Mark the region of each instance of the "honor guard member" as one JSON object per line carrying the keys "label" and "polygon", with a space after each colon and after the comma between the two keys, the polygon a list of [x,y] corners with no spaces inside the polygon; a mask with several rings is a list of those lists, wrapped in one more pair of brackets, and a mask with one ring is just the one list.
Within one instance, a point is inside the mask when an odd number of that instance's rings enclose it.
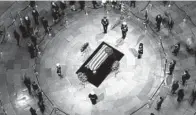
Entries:
{"label": "honor guard member", "polygon": [[107,29],[109,24],[109,22],[107,18],[108,17],[104,17],[101,21],[102,25],[103,25],[104,33],[107,33]]}
{"label": "honor guard member", "polygon": [[93,92],[92,92],[88,95],[93,105],[95,105],[97,102],[98,96]]}
{"label": "honor guard member", "polygon": [[29,30],[31,25],[31,22],[29,16],[25,16],[24,21],[27,27],[27,30]]}
{"label": "honor guard member", "polygon": [[126,38],[127,30],[128,32],[128,27],[126,22],[123,22],[121,26],[122,34],[122,38],[125,39]]}
{"label": "honor guard member", "polygon": [[32,10],[32,15],[34,19],[36,25],[39,25],[39,14],[37,10],[35,9]]}
{"label": "honor guard member", "polygon": [[186,81],[190,79],[191,76],[190,75],[187,70],[185,70],[183,75],[182,76],[182,85],[185,86]]}

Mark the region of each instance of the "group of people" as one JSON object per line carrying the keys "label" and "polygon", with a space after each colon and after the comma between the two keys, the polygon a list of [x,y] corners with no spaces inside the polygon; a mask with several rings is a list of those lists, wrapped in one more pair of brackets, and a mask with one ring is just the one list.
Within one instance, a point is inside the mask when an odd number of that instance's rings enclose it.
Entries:
{"label": "group of people", "polygon": [[[174,81],[173,82],[171,86],[171,94],[173,95],[177,94],[177,101],[178,103],[182,102],[183,98],[184,100],[185,92],[183,87],[181,89],[180,84],[183,86],[185,86],[187,85],[187,82],[190,78],[191,77],[188,71],[186,70],[184,70],[184,72],[181,77],[181,82],[179,83],[180,82],[176,80]],[[189,102],[192,107],[193,106],[195,102],[196,98],[196,90],[195,86],[192,90],[191,97],[190,95]],[[173,60],[169,63],[168,71],[169,69],[168,75],[172,76],[170,75],[172,75],[175,68],[176,62],[177,61]],[[163,96],[162,98],[161,96],[158,102],[157,101],[157,105],[156,109],[159,110],[160,110],[162,104],[164,100]],[[180,47],[179,42],[176,46],[179,51],[179,45]],[[174,52],[174,56],[177,56],[176,52],[175,54]]]}
{"label": "group of people", "polygon": [[[43,93],[39,87],[38,84],[37,85],[35,81],[32,82],[30,78],[26,76],[24,76],[23,84],[24,82],[24,84],[27,88],[30,95],[37,97],[38,101],[38,107],[39,107],[41,112],[44,113],[45,109],[45,107],[43,97]],[[33,115],[37,115],[36,110],[35,109],[31,107],[30,110],[31,114]]]}

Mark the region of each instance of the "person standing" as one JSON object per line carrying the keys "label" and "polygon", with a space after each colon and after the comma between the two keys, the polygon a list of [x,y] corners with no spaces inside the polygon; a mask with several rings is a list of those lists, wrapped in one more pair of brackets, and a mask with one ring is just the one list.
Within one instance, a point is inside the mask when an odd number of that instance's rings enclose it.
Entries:
{"label": "person standing", "polygon": [[39,88],[37,84],[36,85],[35,80],[32,84],[32,89],[33,87],[34,92],[37,92]]}
{"label": "person standing", "polygon": [[159,13],[156,17],[156,24],[157,32],[160,31],[162,20],[162,18],[160,14]]}
{"label": "person standing", "polygon": [[142,56],[143,52],[143,43],[141,43],[139,45],[138,54],[138,58],[139,60]]}
{"label": "person standing", "polygon": [[178,55],[180,48],[180,43],[178,43],[174,45],[174,48],[172,52],[173,55],[176,56]]}
{"label": "person standing", "polygon": [[41,21],[46,33],[49,33],[49,28],[48,21],[43,17],[42,16]]}
{"label": "person standing", "polygon": [[103,24],[104,33],[107,33],[107,29],[109,24],[109,19],[108,21],[107,17],[105,17],[101,20],[102,26]]}
{"label": "person standing", "polygon": [[31,115],[37,115],[36,110],[31,107],[30,107],[29,111],[31,112]]}
{"label": "person standing", "polygon": [[76,11],[75,6],[76,1],[69,1],[70,7],[71,5],[71,10],[74,11]]}
{"label": "person standing", "polygon": [[31,21],[29,17],[30,16],[25,16],[24,21],[26,25],[27,29],[28,30],[29,30],[31,25]]}
{"label": "person standing", "polygon": [[169,15],[168,26],[169,31],[171,32],[172,29],[174,25],[174,22],[171,16],[172,15]]}
{"label": "person standing", "polygon": [[98,5],[97,2],[93,0],[92,2],[94,10],[95,8],[96,10]]}
{"label": "person standing", "polygon": [[126,38],[127,30],[128,32],[128,27],[126,22],[123,22],[121,26],[122,34],[122,39],[125,39]]}
{"label": "person standing", "polygon": [[190,75],[187,70],[185,70],[183,75],[182,76],[182,85],[185,86],[186,81],[190,79]]}
{"label": "person standing", "polygon": [[159,111],[164,100],[163,97],[160,97],[160,99],[157,103],[157,105],[156,109]]}
{"label": "person standing", "polygon": [[61,77],[62,77],[61,71],[61,67],[59,63],[56,64],[57,72],[58,76]]}
{"label": "person standing", "polygon": [[93,105],[95,105],[97,102],[98,96],[93,92],[92,91],[89,95],[89,97]]}
{"label": "person standing", "polygon": [[178,81],[174,81],[171,88],[171,93],[174,94],[175,94],[178,88],[179,88],[179,84]]}
{"label": "person standing", "polygon": [[36,4],[36,2],[34,1],[30,1],[29,6],[29,7],[33,8],[37,7]]}
{"label": "person standing", "polygon": [[37,45],[37,38],[33,35],[31,36],[31,40],[32,42],[34,47],[38,46]]}
{"label": "person standing", "polygon": [[41,102],[45,101],[43,99],[43,95],[41,90],[39,90],[37,94],[38,98],[39,103],[40,102]]}
{"label": "person standing", "polygon": [[34,50],[35,52],[34,47],[32,43],[28,43],[28,52],[30,53],[30,57],[32,58],[36,57],[35,56]]}
{"label": "person standing", "polygon": [[136,1],[135,0],[131,0],[130,5],[131,8],[133,6],[135,9],[135,5]]}
{"label": "person standing", "polygon": [[196,90],[194,88],[192,91],[190,104],[192,105],[190,106],[193,106],[195,102],[196,98]]}
{"label": "person standing", "polygon": [[60,3],[61,14],[64,15],[65,15],[64,9],[65,10],[67,8],[66,1],[60,1],[59,5]]}
{"label": "person standing", "polygon": [[79,1],[80,7],[81,10],[85,10],[85,1]]}
{"label": "person standing", "polygon": [[37,10],[35,9],[32,10],[32,15],[34,19],[36,25],[39,25],[39,14]]}
{"label": "person standing", "polygon": [[174,59],[171,63],[170,61],[169,68],[169,75],[172,75],[173,72],[176,64],[176,61]]}
{"label": "person standing", "polygon": [[24,25],[21,24],[19,27],[20,30],[22,34],[23,39],[24,38],[28,37],[28,33],[27,30]]}
{"label": "person standing", "polygon": [[29,77],[25,77],[23,83],[24,81],[24,83],[27,88],[30,95],[32,94],[31,89],[31,81]]}
{"label": "person standing", "polygon": [[178,92],[178,94],[177,101],[180,102],[183,100],[184,96],[184,90],[182,89],[181,88]]}
{"label": "person standing", "polygon": [[14,31],[14,37],[17,41],[17,45],[20,46],[19,41],[20,43],[20,37],[19,33],[15,30]]}

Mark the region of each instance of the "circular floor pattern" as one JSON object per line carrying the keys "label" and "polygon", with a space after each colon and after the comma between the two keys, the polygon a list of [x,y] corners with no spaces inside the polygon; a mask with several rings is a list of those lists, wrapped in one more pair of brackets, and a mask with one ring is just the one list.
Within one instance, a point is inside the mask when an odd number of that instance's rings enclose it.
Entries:
{"label": "circular floor pattern", "polygon": [[[123,44],[117,47],[116,46],[116,41],[120,38],[116,38],[115,35],[120,36],[121,32],[117,32],[112,30],[108,32],[108,34],[102,36],[102,39],[97,40],[96,37],[97,33],[94,32],[94,30],[100,31],[101,29],[91,23],[85,22],[84,21],[76,31],[76,35],[71,35],[66,38],[58,38],[58,37],[53,40],[57,45],[53,45],[49,44],[49,46],[43,56],[41,64],[40,81],[41,86],[46,93],[53,102],[59,107],[72,115],[78,114],[81,115],[120,115],[125,114],[135,107],[140,105],[148,100],[154,90],[156,82],[159,81],[160,73],[162,71],[161,66],[161,60],[160,55],[157,51],[156,47],[147,36],[142,42],[144,43],[144,54],[142,59],[137,59],[130,50],[130,48],[137,50],[138,46],[134,44],[137,43],[137,36],[130,31],[134,31],[135,28],[129,25],[130,29],[127,36],[131,36],[132,42],[128,42],[131,40],[125,40]],[[107,77],[98,88],[89,83],[85,85],[85,87],[82,86],[75,73],[88,57],[98,46],[103,40],[126,55],[121,59],[120,64],[120,71],[115,77],[114,73],[110,73]],[[98,103],[96,105],[92,105],[87,95],[93,90],[99,97]],[[61,80],[56,74],[55,63],[60,63],[62,66],[63,77]],[[81,46],[88,41],[90,45],[90,51],[85,54],[81,54],[80,51]],[[66,40],[71,38],[73,40],[69,42]],[[59,34],[66,34],[66,30],[64,32]],[[89,17],[95,20],[100,20]],[[88,28],[95,28],[92,30]],[[158,77],[154,75],[159,75]]]}

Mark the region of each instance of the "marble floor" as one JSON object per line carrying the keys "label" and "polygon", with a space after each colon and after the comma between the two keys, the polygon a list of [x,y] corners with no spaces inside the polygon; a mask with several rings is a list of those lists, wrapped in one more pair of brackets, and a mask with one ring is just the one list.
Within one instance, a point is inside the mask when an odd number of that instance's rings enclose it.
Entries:
{"label": "marble floor", "polygon": [[[29,107],[35,107],[38,114],[41,114],[37,106],[37,99],[29,95],[26,88],[22,83],[22,79],[25,74],[38,83],[45,94],[44,98],[46,105],[46,110],[45,114],[49,115],[55,107],[71,115],[128,115],[132,114],[139,115],[149,115],[151,111],[158,115],[191,115],[195,112],[195,108],[190,106],[187,101],[194,86],[195,74],[195,57],[187,52],[183,45],[178,56],[174,57],[171,53],[171,46],[179,41],[183,43],[186,42],[185,38],[192,36],[192,32],[195,33],[195,28],[189,20],[185,23],[182,22],[184,14],[173,4],[171,8],[165,7],[159,2],[151,2],[152,6],[149,10],[149,17],[152,22],[150,23],[153,28],[155,22],[154,19],[158,13],[162,13],[169,10],[173,17],[175,25],[171,35],[166,28],[162,28],[160,32],[156,33],[149,28],[145,29],[141,20],[139,20],[132,15],[126,19],[129,29],[125,40],[121,44],[117,45],[121,37],[120,25],[112,29],[110,29],[117,21],[120,16],[119,12],[111,9],[109,13],[105,13],[103,8],[95,9],[88,8],[88,15],[81,11],[74,12],[68,11],[67,15],[68,21],[65,26],[55,25],[52,26],[54,37],[45,36],[44,40],[40,39],[37,41],[41,41],[39,45],[41,52],[41,56],[35,60],[30,58],[25,43],[29,40],[23,40],[22,47],[18,48],[14,39],[8,39],[7,43],[1,45],[0,77],[1,77],[0,89],[1,99],[5,109],[9,115],[30,115],[29,111]],[[89,83],[82,85],[75,73],[78,69],[99,45],[103,41],[125,54],[120,63],[119,74],[110,73],[104,81],[98,88]],[[169,92],[170,88],[170,84],[165,82],[159,90],[159,86],[165,78],[167,80],[170,78],[180,80],[182,74],[184,69],[188,69],[191,75],[191,79],[188,83],[187,87],[183,87],[186,91],[185,101],[181,105],[177,104],[175,96],[171,96]],[[165,58],[169,62],[174,58],[177,62],[173,76],[164,76]],[[48,17],[50,25],[52,25],[52,20],[49,13],[50,2],[37,2],[38,6],[38,10]],[[100,21],[106,14],[110,22],[108,33],[104,35]],[[148,2],[139,1],[135,9],[131,8],[133,13],[139,16],[143,16],[143,12],[139,12]],[[98,96],[98,104],[92,105],[87,95],[93,90]],[[156,102],[160,95],[166,98],[160,112],[155,110]],[[144,43],[144,53],[141,59],[136,58],[139,43]],[[193,14],[189,12],[191,5],[190,1],[185,3],[175,2],[181,7],[185,7],[187,12],[195,19]],[[89,42],[90,50],[82,55],[80,49],[85,42]],[[56,73],[56,63],[61,64],[63,77],[61,79]],[[18,7],[25,4],[16,3],[13,8],[19,9]],[[34,65],[39,74],[35,78],[34,69]],[[135,112],[140,106],[144,106],[139,111]],[[53,115],[59,114],[63,114],[60,110]],[[40,27],[42,33],[43,28]],[[154,95],[158,88],[158,92]],[[164,52],[162,48],[164,46]],[[166,62],[166,67],[168,66]]]}

